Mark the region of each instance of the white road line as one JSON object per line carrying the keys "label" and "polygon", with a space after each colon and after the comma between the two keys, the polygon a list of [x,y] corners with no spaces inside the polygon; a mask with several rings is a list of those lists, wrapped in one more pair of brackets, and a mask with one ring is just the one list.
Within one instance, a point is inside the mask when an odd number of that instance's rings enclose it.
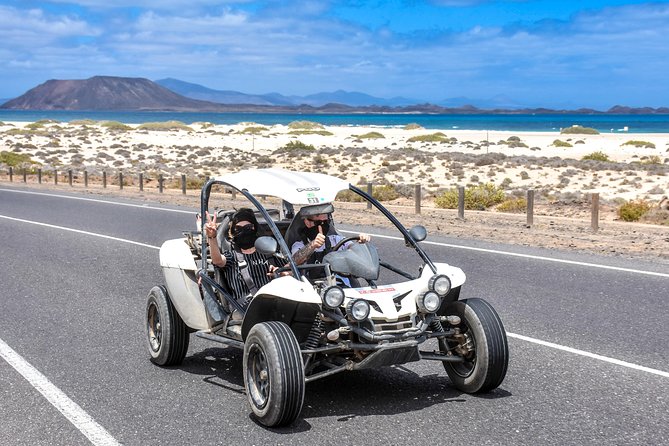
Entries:
{"label": "white road line", "polygon": [[[439,242],[423,241],[422,244],[426,244],[459,249],[503,255],[515,257],[560,263],[582,266],[640,274],[669,278],[669,273],[663,273],[651,271],[633,269],[606,265],[583,262],[540,256],[525,254],[482,248],[451,244]],[[405,240],[400,237],[375,234],[369,234],[375,237],[397,240]],[[338,232],[356,234],[359,232],[353,231],[339,230]]]}
{"label": "white road line", "polygon": [[513,333],[507,332],[508,337],[514,338],[563,351],[595,359],[617,365],[645,372],[668,378],[669,378],[669,372],[659,370],[650,368],[608,357],[573,348],[533,338]]}
{"label": "white road line", "polygon": [[120,238],[110,236],[86,231],[71,228],[28,220],[22,219],[1,215],[0,214],[0,218],[25,223],[48,227],[56,229],[88,235],[131,244],[154,249],[160,249],[160,247]]}
{"label": "white road line", "polygon": [[92,202],[104,204],[116,205],[120,206],[133,207],[145,209],[165,211],[194,215],[196,212],[176,209],[171,209],[153,206],[136,204],[118,202],[82,197],[76,197],[64,195],[18,190],[0,188],[0,191],[5,192],[45,196]]}
{"label": "white road line", "polygon": [[[575,354],[584,356],[610,363],[654,374],[665,377],[669,377],[669,373],[604,356],[541,340],[513,333],[507,333],[508,336],[547,347],[569,352]],[[63,227],[9,217],[0,215],[0,218],[3,218],[65,230],[113,240],[137,245],[155,249],[160,249],[158,247],[129,240]],[[608,267],[601,265],[564,261],[567,263],[574,263],[589,266],[616,269],[620,268]],[[381,235],[375,235],[376,237],[403,240],[401,238]],[[436,242],[430,242],[434,244],[456,247],[461,247],[456,245],[441,244]],[[513,255],[515,253],[506,253],[502,251],[497,251],[497,253]],[[628,272],[648,273],[649,272],[634,270]],[[343,230],[339,232],[354,233],[356,232]],[[540,258],[541,259],[559,261],[558,259]],[[669,276],[661,273],[655,273],[656,275],[665,276]],[[477,250],[490,251],[477,248],[471,248]],[[536,256],[527,256],[531,258]]]}
{"label": "white road line", "polygon": [[46,377],[23,358],[0,338],[0,356],[20,374],[37,390],[84,435],[95,445],[102,446],[116,446],[121,444],[112,437],[110,433],[100,425],[86,412],[57,387],[49,381]]}

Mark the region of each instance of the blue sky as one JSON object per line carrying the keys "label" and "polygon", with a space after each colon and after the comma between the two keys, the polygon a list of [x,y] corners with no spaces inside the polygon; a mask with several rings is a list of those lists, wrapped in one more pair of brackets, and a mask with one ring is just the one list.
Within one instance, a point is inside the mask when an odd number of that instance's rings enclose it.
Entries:
{"label": "blue sky", "polygon": [[307,0],[303,1],[187,0],[103,0],[59,1],[0,0],[0,99],[17,96],[47,79],[84,79],[98,74],[156,79],[171,77],[213,88],[259,94],[272,92],[301,95],[337,90],[358,91],[385,98],[401,96],[432,102],[458,96],[479,100],[503,96],[521,105],[574,108],[587,107],[606,109],[617,104],[632,106],[669,106],[669,3],[614,0],[552,1],[538,0]]}

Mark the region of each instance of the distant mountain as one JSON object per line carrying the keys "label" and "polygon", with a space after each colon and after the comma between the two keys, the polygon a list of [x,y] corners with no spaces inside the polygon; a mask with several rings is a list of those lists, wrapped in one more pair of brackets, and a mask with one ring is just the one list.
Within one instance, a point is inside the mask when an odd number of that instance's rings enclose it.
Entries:
{"label": "distant mountain", "polygon": [[196,100],[179,95],[147,79],[104,76],[96,76],[85,80],[50,80],[30,90],[24,94],[5,103],[0,107],[5,109],[70,110],[161,110],[184,111],[198,111],[206,109],[216,110],[222,107],[220,105]]}
{"label": "distant mountain", "polygon": [[511,110],[527,108],[527,104],[522,104],[512,98],[505,95],[497,95],[493,97],[485,99],[479,98],[457,97],[445,99],[437,102],[437,105],[448,107],[476,106],[477,108],[488,109],[507,109]]}
{"label": "distant mountain", "polygon": [[[217,92],[239,102],[234,104],[213,102],[186,97],[147,79],[104,76],[96,76],[85,80],[50,80],[1,105],[2,109],[41,110],[100,110],[123,111],[157,111],[265,113],[340,114],[365,113],[394,113],[447,114],[570,114],[574,113],[601,114],[628,114],[632,113],[669,114],[669,108],[631,108],[617,105],[606,112],[591,109],[567,110],[554,110],[543,108],[494,108],[484,109],[469,105],[450,107],[427,103],[398,106],[378,105],[381,99],[360,93],[339,91],[302,97],[285,96],[275,93],[257,96],[234,92]],[[217,91],[175,80],[164,80],[181,89],[188,88],[191,94],[203,94]],[[242,102],[253,98],[262,98],[273,105]],[[292,105],[292,101],[311,101],[317,105],[304,104]],[[342,100],[358,104],[373,103],[369,105],[347,105]],[[320,103],[327,100],[335,102]],[[284,101],[289,103],[276,104]]]}
{"label": "distant mountain", "polygon": [[186,97],[225,104],[244,104],[290,106],[308,105],[315,107],[320,107],[330,103],[334,103],[352,106],[403,106],[415,104],[420,101],[401,97],[386,99],[372,96],[364,93],[339,90],[332,92],[324,92],[303,96],[285,96],[278,93],[272,93],[256,95],[227,90],[215,90],[199,85],[171,78],[167,78],[154,81],[158,84]]}

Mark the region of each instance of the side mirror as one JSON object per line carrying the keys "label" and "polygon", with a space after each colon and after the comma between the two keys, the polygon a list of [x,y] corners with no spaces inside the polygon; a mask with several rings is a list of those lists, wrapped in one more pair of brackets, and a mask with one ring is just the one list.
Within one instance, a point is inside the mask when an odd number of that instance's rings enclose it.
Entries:
{"label": "side mirror", "polygon": [[427,231],[425,227],[421,225],[414,225],[409,231],[409,233],[414,240],[418,242],[420,242],[426,239],[427,235]]}
{"label": "side mirror", "polygon": [[278,245],[277,241],[273,237],[267,236],[261,236],[256,239],[254,245],[257,251],[264,255],[273,255],[277,252]]}

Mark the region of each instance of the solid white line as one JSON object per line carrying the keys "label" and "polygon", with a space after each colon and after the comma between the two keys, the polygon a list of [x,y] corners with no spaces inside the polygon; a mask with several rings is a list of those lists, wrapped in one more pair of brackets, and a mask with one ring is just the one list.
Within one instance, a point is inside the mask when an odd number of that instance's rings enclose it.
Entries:
{"label": "solid white line", "polygon": [[0,188],[0,191],[7,192],[27,194],[53,197],[92,202],[104,204],[108,204],[122,206],[154,210],[166,211],[178,213],[182,213],[194,215],[195,213],[191,211],[164,208],[146,205],[117,202],[83,197],[76,197],[64,195],[18,190]]}
{"label": "solid white line", "polygon": [[533,338],[513,333],[507,332],[507,337],[516,338],[528,342],[568,352],[574,354],[583,356],[629,368],[653,374],[664,377],[669,378],[669,372],[659,370],[650,368],[608,357],[573,348]]}
{"label": "solid white line", "polygon": [[[597,268],[611,270],[661,277],[669,278],[669,273],[664,273],[611,266],[577,261],[567,260],[541,256],[525,254],[489,249],[465,246],[439,242],[423,241],[422,244],[427,244],[439,246],[494,254],[545,261]],[[375,237],[397,240],[403,240],[403,238],[377,234],[369,234]],[[339,232],[346,233],[356,234],[359,232],[353,231],[340,230]]]}
{"label": "solid white line", "polygon": [[86,412],[57,387],[49,381],[46,377],[23,358],[0,338],[0,356],[20,374],[37,390],[83,434],[95,445],[104,446],[115,446],[120,445],[109,432],[99,424]]}
{"label": "solid white line", "polygon": [[155,249],[161,249],[159,247],[121,238],[100,234],[76,229],[61,226],[38,222],[1,215],[0,214],[0,218],[41,226],[72,232],[88,235],[111,240],[116,241],[132,244],[144,247]]}

